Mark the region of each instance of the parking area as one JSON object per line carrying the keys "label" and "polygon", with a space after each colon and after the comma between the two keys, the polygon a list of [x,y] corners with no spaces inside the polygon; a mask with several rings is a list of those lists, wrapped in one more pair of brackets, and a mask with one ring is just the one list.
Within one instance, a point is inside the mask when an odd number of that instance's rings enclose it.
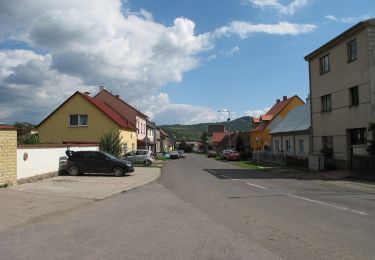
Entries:
{"label": "parking area", "polygon": [[128,176],[118,177],[114,177],[110,175],[94,175],[72,176],[58,176],[31,183],[27,183],[10,187],[9,189],[29,193],[44,195],[52,195],[72,198],[85,199],[100,200],[118,193],[125,191],[144,185],[157,179],[160,175],[160,169],[155,167],[136,167],[135,172]]}
{"label": "parking area", "polygon": [[118,177],[99,175],[69,176],[59,176],[42,180],[36,182],[17,185],[2,189],[0,189],[0,203],[3,207],[0,213],[0,232],[4,231],[23,224],[42,221],[44,217],[54,215],[62,215],[70,211],[95,202],[119,193],[142,186],[154,181],[159,177],[161,172],[160,168],[154,167],[136,167],[135,172],[130,176]]}

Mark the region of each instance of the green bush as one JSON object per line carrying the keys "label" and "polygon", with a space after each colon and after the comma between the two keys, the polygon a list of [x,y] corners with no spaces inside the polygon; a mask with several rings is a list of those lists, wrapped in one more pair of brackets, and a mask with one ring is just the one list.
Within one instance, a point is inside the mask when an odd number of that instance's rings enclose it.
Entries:
{"label": "green bush", "polygon": [[103,135],[100,140],[99,145],[99,150],[105,152],[106,152],[118,158],[122,154],[123,150],[123,145],[121,141],[120,133],[118,132],[116,133],[115,131],[111,131],[104,134]]}

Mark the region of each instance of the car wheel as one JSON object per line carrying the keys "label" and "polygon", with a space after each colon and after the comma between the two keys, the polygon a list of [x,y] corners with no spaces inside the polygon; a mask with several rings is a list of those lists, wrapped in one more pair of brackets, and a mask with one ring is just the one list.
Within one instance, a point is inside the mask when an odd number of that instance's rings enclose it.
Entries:
{"label": "car wheel", "polygon": [[120,167],[116,166],[118,167],[113,168],[113,172],[112,170],[114,176],[116,177],[120,177],[124,175],[124,170]]}
{"label": "car wheel", "polygon": [[144,163],[144,166],[149,166],[153,163],[149,160],[146,160]]}
{"label": "car wheel", "polygon": [[78,176],[80,172],[78,167],[76,166],[70,166],[68,170],[68,174],[71,176]]}

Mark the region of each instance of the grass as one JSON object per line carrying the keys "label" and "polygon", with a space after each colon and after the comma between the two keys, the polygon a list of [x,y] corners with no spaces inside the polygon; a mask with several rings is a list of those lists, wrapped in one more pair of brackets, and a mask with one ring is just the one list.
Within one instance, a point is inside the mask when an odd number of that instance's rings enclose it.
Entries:
{"label": "grass", "polygon": [[245,169],[256,170],[266,170],[273,169],[276,167],[265,166],[257,164],[253,162],[243,161],[236,161],[238,162],[233,162],[234,165]]}

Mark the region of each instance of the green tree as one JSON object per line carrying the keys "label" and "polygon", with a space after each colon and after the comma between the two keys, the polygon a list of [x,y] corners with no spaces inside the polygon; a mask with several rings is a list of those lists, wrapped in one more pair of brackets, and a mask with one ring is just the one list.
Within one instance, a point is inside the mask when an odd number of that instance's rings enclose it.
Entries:
{"label": "green tree", "polygon": [[180,141],[178,149],[181,150],[186,150],[187,146],[185,139],[183,139],[185,138],[181,139],[181,141]]}
{"label": "green tree", "polygon": [[204,131],[201,136],[200,139],[202,144],[202,148],[203,152],[207,152],[208,150],[208,136],[207,131]]}
{"label": "green tree", "polygon": [[123,150],[123,144],[121,140],[120,133],[112,130],[106,133],[104,133],[100,140],[99,145],[99,150],[105,152],[106,152],[118,158],[122,154]]}
{"label": "green tree", "polygon": [[27,134],[29,135],[24,135],[24,137],[22,137],[22,138],[18,140],[18,144],[39,144],[40,142],[38,134]]}
{"label": "green tree", "polygon": [[236,151],[241,152],[243,152],[245,150],[244,143],[243,139],[239,133],[236,140]]}
{"label": "green tree", "polygon": [[20,140],[25,138],[30,137],[31,133],[31,130],[34,129],[34,125],[30,123],[26,122],[17,122],[13,124],[17,131],[17,139],[20,144]]}

